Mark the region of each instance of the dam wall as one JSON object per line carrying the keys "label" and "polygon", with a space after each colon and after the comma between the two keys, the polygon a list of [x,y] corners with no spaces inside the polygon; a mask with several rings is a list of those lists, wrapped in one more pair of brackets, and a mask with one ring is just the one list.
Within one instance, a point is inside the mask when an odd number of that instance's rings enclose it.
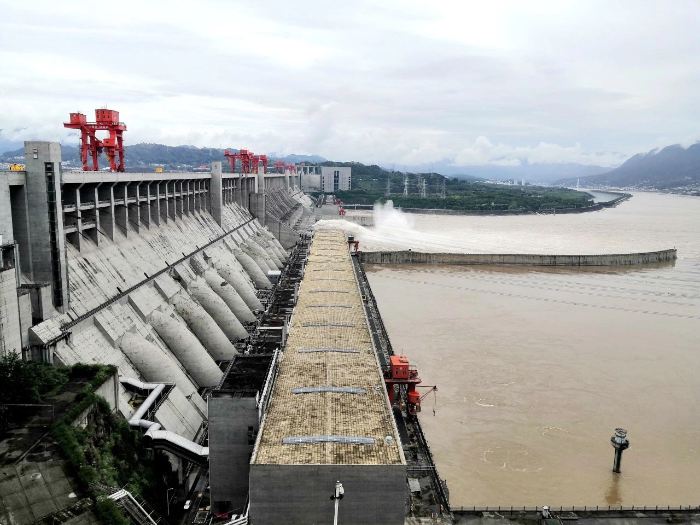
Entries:
{"label": "dam wall", "polygon": [[409,251],[360,252],[360,259],[362,263],[371,264],[430,264],[453,265],[514,265],[537,266],[563,266],[567,267],[582,266],[621,266],[642,265],[675,261],[677,257],[677,249],[668,249],[659,251],[624,254],[583,255],[512,254],[475,254],[453,253],[426,253]]}
{"label": "dam wall", "polygon": [[[155,425],[196,443],[206,435],[207,404],[201,393],[219,381],[222,367],[242,351],[263,307],[260,301],[272,286],[263,268],[281,265],[298,235],[292,222],[307,213],[296,188],[296,179],[288,174],[222,173],[221,162],[213,162],[211,172],[141,173],[62,171],[60,146],[55,143],[25,142],[26,169],[22,172],[0,172],[0,209],[2,213],[2,257],[0,269],[0,317],[3,321],[1,356],[16,350],[25,358],[69,365],[79,362],[113,364],[127,383],[161,385],[158,401],[145,412],[138,413],[143,425]],[[149,393],[118,385],[114,396],[119,411],[129,420]],[[276,232],[264,227],[268,216],[278,228]],[[265,198],[270,193],[271,214],[266,213]]]}

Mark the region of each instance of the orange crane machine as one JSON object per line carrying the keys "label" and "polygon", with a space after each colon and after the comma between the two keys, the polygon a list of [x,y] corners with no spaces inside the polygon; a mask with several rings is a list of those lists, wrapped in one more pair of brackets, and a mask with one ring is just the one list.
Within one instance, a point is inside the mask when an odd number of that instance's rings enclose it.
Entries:
{"label": "orange crane machine", "polygon": [[[80,150],[84,171],[99,171],[98,158],[104,149],[111,171],[124,172],[124,157],[123,132],[127,129],[125,124],[119,121],[119,112],[104,108],[95,110],[96,122],[87,122],[86,115],[78,112],[70,113],[69,122],[64,123],[65,128],[81,130],[81,143]],[[97,138],[96,131],[109,131],[109,137],[102,139]],[[92,165],[88,165],[88,154],[92,160]],[[117,156],[119,160],[115,161]]]}
{"label": "orange crane machine", "polygon": [[[412,417],[416,417],[421,410],[421,402],[429,393],[437,391],[437,386],[433,385],[420,385],[422,382],[415,367],[410,365],[406,356],[400,355],[392,355],[390,358],[390,364],[389,369],[384,371],[384,378],[391,405],[393,405],[395,394],[394,390],[394,385],[399,385],[399,391],[402,387],[406,388],[407,413]],[[421,394],[416,388],[428,388],[427,392]]]}

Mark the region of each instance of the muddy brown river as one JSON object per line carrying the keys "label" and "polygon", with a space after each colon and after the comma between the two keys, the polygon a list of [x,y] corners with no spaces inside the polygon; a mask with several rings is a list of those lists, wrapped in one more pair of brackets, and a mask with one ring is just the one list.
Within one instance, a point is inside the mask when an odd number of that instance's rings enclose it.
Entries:
{"label": "muddy brown river", "polygon": [[[700,488],[700,202],[698,198],[637,194],[632,200],[612,210],[542,221],[548,217],[414,217],[401,236],[383,226],[365,232],[365,246],[382,247],[381,236],[389,237],[391,248],[400,249],[417,241],[450,243],[466,252],[481,238],[481,252],[578,253],[606,253],[679,247],[679,259],[675,264],[629,270],[607,269],[591,270],[434,266],[367,266],[368,276],[396,352],[402,351],[418,369],[425,384],[438,384],[439,392],[424,399],[421,419],[442,477],[448,482],[453,505],[696,505]],[[631,446],[623,455],[621,476],[612,473],[613,449],[609,441],[616,427],[627,428]],[[362,232],[354,226],[345,226],[359,237],[362,246]],[[393,216],[394,224],[407,219]]]}

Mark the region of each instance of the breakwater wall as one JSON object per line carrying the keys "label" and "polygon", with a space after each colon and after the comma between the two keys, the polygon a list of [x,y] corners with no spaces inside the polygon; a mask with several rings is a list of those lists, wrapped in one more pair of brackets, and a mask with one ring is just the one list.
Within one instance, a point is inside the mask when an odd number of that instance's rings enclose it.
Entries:
{"label": "breakwater wall", "polygon": [[416,252],[409,250],[403,251],[360,252],[360,262],[367,264],[431,264],[454,265],[511,265],[534,266],[624,266],[642,265],[675,261],[677,257],[677,249],[668,249],[659,251],[622,254],[581,255],[514,254],[479,254],[457,253],[428,253]]}

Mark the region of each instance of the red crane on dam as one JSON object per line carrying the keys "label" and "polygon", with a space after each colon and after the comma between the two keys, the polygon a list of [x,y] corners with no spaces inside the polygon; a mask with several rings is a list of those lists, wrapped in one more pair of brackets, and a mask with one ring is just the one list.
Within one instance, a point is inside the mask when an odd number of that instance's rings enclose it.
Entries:
{"label": "red crane on dam", "polygon": [[[111,171],[124,172],[124,157],[123,132],[127,129],[125,123],[119,121],[119,112],[105,108],[95,110],[96,117],[95,122],[87,122],[86,115],[78,112],[70,113],[69,122],[64,123],[65,128],[80,130],[81,136],[80,152],[84,171],[99,171],[98,158],[104,149]],[[96,131],[109,131],[109,137],[102,139],[97,138]],[[92,158],[91,166],[88,162],[88,154]]]}
{"label": "red crane on dam", "polygon": [[[406,386],[407,413],[411,416],[415,417],[421,410],[421,402],[429,393],[437,391],[437,386],[433,385],[427,385],[419,386],[422,381],[415,366],[410,366],[406,356],[400,355],[392,355],[390,358],[390,364],[389,369],[384,371],[384,378],[391,405],[393,404],[394,396],[394,385]],[[429,388],[426,392],[422,394],[416,388]]]}
{"label": "red crane on dam", "polygon": [[229,150],[224,150],[224,155],[229,161],[231,168],[231,173],[235,172],[236,162],[240,162],[241,173],[257,173],[261,162],[263,166],[263,172],[267,173],[268,161],[267,156],[264,154],[257,156],[251,151],[241,149],[237,154]]}

